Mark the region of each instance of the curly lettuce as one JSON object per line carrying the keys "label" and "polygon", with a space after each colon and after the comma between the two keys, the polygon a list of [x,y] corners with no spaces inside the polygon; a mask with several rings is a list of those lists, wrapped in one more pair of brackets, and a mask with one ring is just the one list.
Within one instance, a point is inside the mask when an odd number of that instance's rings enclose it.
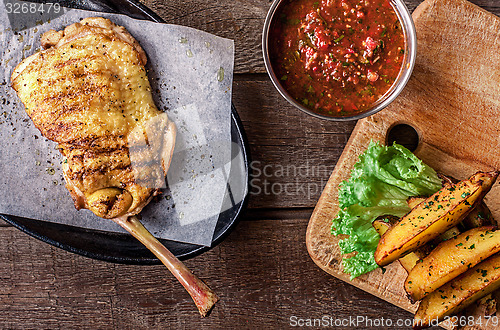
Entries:
{"label": "curly lettuce", "polygon": [[339,204],[340,210],[332,225],[332,235],[348,235],[348,238],[340,239],[339,244],[342,254],[350,254],[355,252],[354,256],[342,259],[343,267],[345,272],[351,275],[351,279],[374,270],[378,267],[374,259],[374,254],[380,237],[372,226],[372,222],[379,216],[390,215],[400,217],[410,211],[406,201],[409,196],[430,196],[441,188],[441,181],[434,170],[425,164],[406,148],[395,143],[391,146],[384,146],[377,142],[371,141],[366,151],[362,154],[352,170],[350,179],[341,183],[339,189]]}

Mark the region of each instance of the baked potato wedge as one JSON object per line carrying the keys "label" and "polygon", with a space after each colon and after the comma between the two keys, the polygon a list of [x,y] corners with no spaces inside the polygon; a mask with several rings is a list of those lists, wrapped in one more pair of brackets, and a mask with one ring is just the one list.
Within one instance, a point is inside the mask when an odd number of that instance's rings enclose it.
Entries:
{"label": "baked potato wedge", "polygon": [[450,186],[459,182],[461,180],[458,180],[452,177],[445,175],[441,173],[437,173],[437,175],[442,181],[442,186],[445,187]]}
{"label": "baked potato wedge", "polygon": [[[497,222],[494,219],[489,209],[485,203],[482,200],[477,206],[473,208],[470,212],[464,219],[461,224],[460,228],[457,228],[455,231],[462,229],[462,231],[473,228],[492,225],[493,226],[498,226]],[[418,196],[413,196],[407,199],[408,206],[412,209],[422,202],[427,198]],[[444,187],[449,186],[449,184],[443,185]],[[449,233],[450,235],[453,231]],[[443,236],[446,237],[447,235]]]}
{"label": "baked potato wedge", "polygon": [[393,216],[382,216],[373,221],[372,225],[377,232],[378,234],[382,236],[387,230],[396,224],[399,220],[397,217]]}
{"label": "baked potato wedge", "polygon": [[471,211],[463,221],[463,226],[467,228],[473,228],[485,226],[493,226],[497,227],[498,225],[494,219],[489,209],[484,202],[481,202]]}
{"label": "baked potato wedge", "polygon": [[494,254],[500,252],[500,231],[495,231],[495,227],[490,226],[472,229],[442,243],[412,269],[407,278],[404,285],[406,291],[413,301],[418,301],[451,280]]}
{"label": "baked potato wedge", "polygon": [[415,266],[424,256],[425,255],[419,255],[421,254],[417,252],[420,250],[416,250],[415,252],[412,252],[402,257],[398,260],[403,268],[409,273]]}
{"label": "baked potato wedge", "polygon": [[379,266],[384,266],[419,248],[443,233],[463,220],[468,213],[481,201],[483,197],[491,188],[498,176],[498,171],[492,172],[479,172],[473,175],[468,179],[440,190],[419,204],[403,217],[397,225],[390,228],[382,237],[378,244],[375,254],[375,260]]}
{"label": "baked potato wedge", "polygon": [[[409,273],[413,268],[420,260],[424,258],[433,250],[433,246],[428,244],[421,247],[413,252],[409,253],[398,260],[403,268]],[[372,224],[372,225],[379,234],[381,236],[390,228],[396,224],[397,224],[398,220],[394,220],[392,216],[391,218],[376,219]],[[439,237],[438,239],[446,240],[449,235],[457,236],[460,232],[457,227],[453,227]]]}
{"label": "baked potato wedge", "polygon": [[[483,200],[482,202],[475,207],[468,215],[463,221],[464,228],[468,229],[485,226],[491,225],[498,226],[498,223],[494,219],[491,212]],[[442,180],[443,187],[449,186],[455,184],[460,181],[456,179],[445,175],[441,173],[438,173],[438,177]],[[414,197],[417,198],[423,198],[421,197]],[[413,208],[413,206],[410,207]]]}
{"label": "baked potato wedge", "polygon": [[417,205],[425,201],[427,199],[424,197],[416,196],[412,196],[407,199],[407,203],[408,205],[411,209],[415,208]]}
{"label": "baked potato wedge", "polygon": [[[460,234],[461,231],[456,227],[453,227],[448,230],[439,236],[438,241],[444,241],[456,236]],[[412,209],[422,202],[424,202],[426,198],[422,197],[409,197],[407,201],[408,206]]]}
{"label": "baked potato wedge", "polygon": [[500,288],[500,253],[495,255],[473,267],[463,274],[428,295],[421,301],[418,309],[415,315],[415,329],[419,329],[428,327],[437,320],[441,321],[447,316],[454,315],[474,302],[491,293]]}
{"label": "baked potato wedge", "polygon": [[[424,246],[417,250],[406,255],[406,256],[402,257],[398,260],[403,268],[409,273],[419,260],[425,257],[429,253],[431,249]],[[394,219],[391,218],[387,219],[378,219],[373,222],[372,225],[377,232],[378,232],[381,237],[386,231],[397,223]]]}

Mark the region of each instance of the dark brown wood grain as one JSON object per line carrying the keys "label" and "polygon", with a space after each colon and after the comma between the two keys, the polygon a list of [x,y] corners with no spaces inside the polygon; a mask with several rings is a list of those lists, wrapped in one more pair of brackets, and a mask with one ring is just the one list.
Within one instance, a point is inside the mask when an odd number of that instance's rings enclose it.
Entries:
{"label": "dark brown wood grain", "polygon": [[208,283],[220,296],[221,300],[207,319],[201,319],[188,295],[163,266],[132,266],[111,264],[74,255],[33,239],[13,228],[0,228],[0,240],[9,244],[0,244],[0,267],[0,328],[74,328],[80,326],[95,328],[163,328],[171,326],[190,329],[203,327],[248,328],[259,325],[268,328],[283,328],[289,326],[291,316],[306,318],[320,318],[324,315],[339,319],[360,316],[372,318],[411,318],[411,314],[394,307],[323,272],[308,257],[304,240],[308,217],[301,219],[243,221],[223,243],[209,252],[186,262],[187,266]]}

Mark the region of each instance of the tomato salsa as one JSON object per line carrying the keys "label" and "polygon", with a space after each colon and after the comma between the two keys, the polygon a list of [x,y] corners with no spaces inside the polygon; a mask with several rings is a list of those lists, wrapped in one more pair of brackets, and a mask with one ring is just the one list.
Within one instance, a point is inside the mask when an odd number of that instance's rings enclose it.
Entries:
{"label": "tomato salsa", "polygon": [[269,53],[273,69],[283,88],[296,100],[314,112],[328,116],[351,116],[366,111],[386,93],[398,77],[405,55],[405,45],[404,34],[398,17],[389,0],[288,0],[279,10],[270,28],[269,45]]}

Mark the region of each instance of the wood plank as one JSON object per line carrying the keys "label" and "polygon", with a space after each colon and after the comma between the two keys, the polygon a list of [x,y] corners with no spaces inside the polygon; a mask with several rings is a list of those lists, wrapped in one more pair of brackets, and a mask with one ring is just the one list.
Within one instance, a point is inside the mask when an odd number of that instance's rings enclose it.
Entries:
{"label": "wood plank", "polygon": [[410,314],[344,282],[330,276],[316,267],[307,254],[304,239],[308,218],[299,219],[243,221],[225,241],[212,250],[186,262],[187,266],[208,283],[222,298],[208,318],[202,320],[188,295],[163,266],[132,266],[107,263],[78,256],[61,250],[29,237],[14,228],[0,228],[0,240],[9,243],[0,245],[0,307],[0,328],[75,328],[79,327],[140,329],[164,327],[195,328],[247,328],[262,327],[275,329],[287,327],[292,316],[303,318],[321,318],[325,315],[339,320],[360,317],[375,319],[411,319]]}
{"label": "wood plank", "polygon": [[[421,159],[439,172],[463,179],[479,170],[500,169],[500,155],[490,152],[498,148],[500,90],[497,77],[499,54],[498,30],[500,26],[500,19],[463,0],[428,0],[417,8],[413,14],[419,38],[417,62],[411,79],[400,97],[385,110],[373,116],[359,121],[321,197],[311,218],[306,238],[309,251],[313,259],[322,269],[339,278],[348,279],[337,262],[341,257],[337,239],[330,234],[331,218],[338,213],[338,186],[341,181],[347,179],[354,164],[371,139],[385,142],[388,130],[397,123],[406,123],[416,128],[421,142],[415,152]],[[388,267],[384,275],[379,269],[355,279],[354,284],[407,310],[414,311],[417,306],[410,304],[401,285],[408,274],[395,262]],[[500,185],[496,184],[485,199],[495,218],[500,220]],[[479,48],[482,56],[477,56]]]}
{"label": "wood plank", "polygon": [[[271,2],[267,0],[191,0],[184,1],[179,0],[139,0],[153,10],[169,23],[184,25],[203,30],[217,35],[235,40],[236,49],[235,54],[235,73],[246,73],[265,72],[261,49],[261,34],[265,17]],[[471,0],[475,3],[496,14],[500,14],[500,2],[496,0]],[[404,0],[410,10],[414,10],[421,0]]]}

